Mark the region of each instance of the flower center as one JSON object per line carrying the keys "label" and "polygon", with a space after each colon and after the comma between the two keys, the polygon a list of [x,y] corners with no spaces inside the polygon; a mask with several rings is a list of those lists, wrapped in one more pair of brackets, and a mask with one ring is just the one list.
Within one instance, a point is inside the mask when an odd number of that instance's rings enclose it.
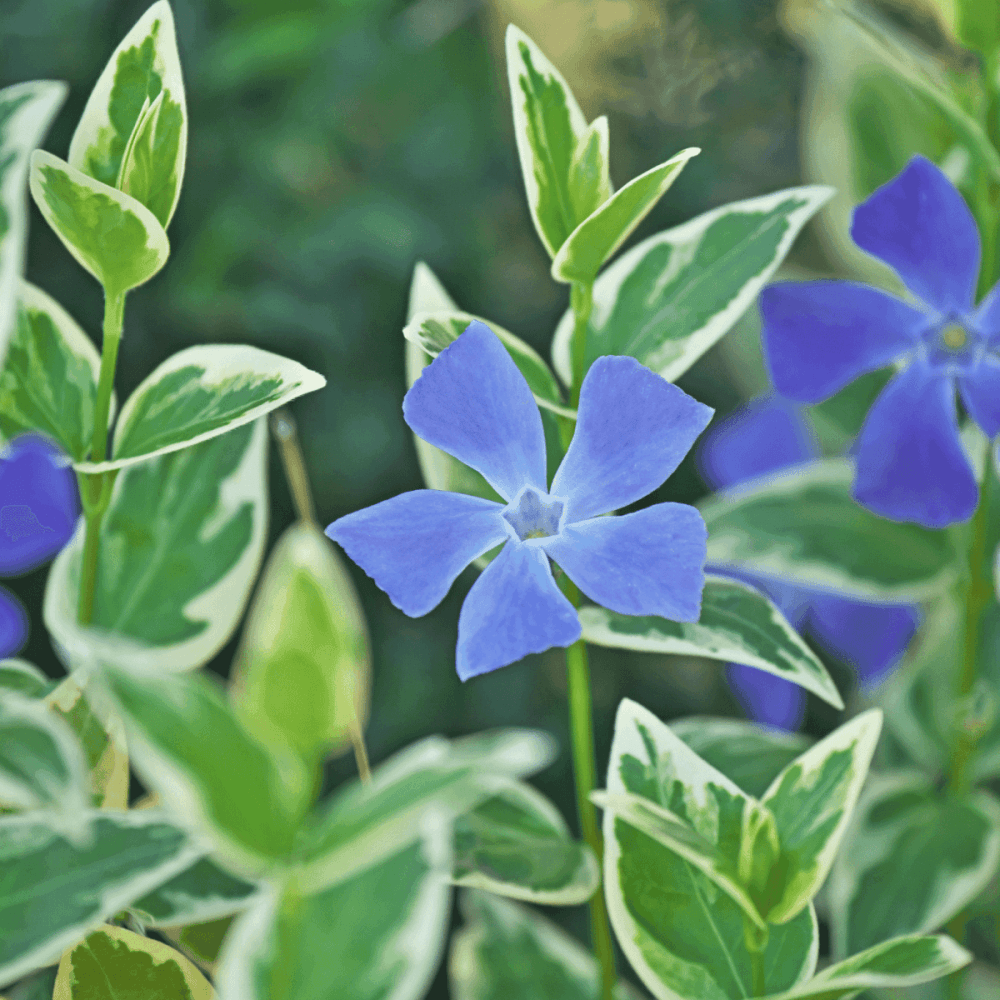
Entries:
{"label": "flower center", "polygon": [[563,501],[538,492],[530,486],[524,488],[503,511],[503,516],[521,541],[549,537],[558,533],[565,505]]}
{"label": "flower center", "polygon": [[965,322],[965,317],[953,316],[938,325],[931,326],[923,336],[927,360],[932,366],[952,375],[965,373],[978,363],[981,358],[986,345],[984,339],[975,326]]}
{"label": "flower center", "polygon": [[969,338],[967,332],[963,326],[955,323],[951,323],[944,327],[940,333],[940,340],[943,346],[950,350],[956,351],[962,349],[967,345]]}

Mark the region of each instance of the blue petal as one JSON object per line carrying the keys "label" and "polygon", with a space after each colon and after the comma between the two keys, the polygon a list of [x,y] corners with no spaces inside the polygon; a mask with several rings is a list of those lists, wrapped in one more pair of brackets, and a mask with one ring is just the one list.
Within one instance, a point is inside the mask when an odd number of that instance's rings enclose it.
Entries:
{"label": "blue petal", "polygon": [[712,416],[713,411],[628,356],[602,356],[592,364],[582,384],[577,424],[571,444],[553,480],[551,494],[568,499],[567,523],[580,521],[624,507],[646,496],[664,482],[678,466]]}
{"label": "blue petal", "polygon": [[406,493],[340,518],[326,528],[326,534],[340,545],[389,597],[395,606],[411,617],[423,616],[440,603],[461,571],[475,559],[508,538],[499,504],[464,494],[430,490],[419,490]]}
{"label": "blue petal", "polygon": [[23,607],[14,595],[0,587],[0,659],[12,656],[20,649],[27,637],[28,631],[28,619]]}
{"label": "blue petal", "polygon": [[544,491],[546,487],[546,454],[542,419],[527,383],[497,336],[482,323],[475,321],[426,368],[403,399],[404,417],[414,433],[482,474],[489,484],[509,502],[526,483]]}
{"label": "blue petal", "polygon": [[798,407],[778,395],[768,394],[754,399],[711,427],[701,442],[697,456],[699,469],[706,482],[714,489],[724,488],[817,457],[819,450],[811,430]]}
{"label": "blue petal", "polygon": [[796,631],[802,631],[809,609],[812,592],[806,589],[787,582],[779,578],[755,572],[748,569],[737,569],[731,566],[717,567],[706,565],[705,569],[706,573],[731,578],[750,585],[765,594],[781,611],[783,615]]}
{"label": "blue petal", "polygon": [[972,371],[958,378],[958,384],[963,402],[969,414],[987,436],[992,438],[1000,432],[1000,359],[987,354]]}
{"label": "blue petal", "polygon": [[629,615],[655,615],[677,621],[698,621],[704,578],[707,532],[700,513],[691,506],[663,502],[623,516],[601,517],[565,526],[561,533],[539,543],[588,598],[610,610]]}
{"label": "blue petal", "polygon": [[959,438],[952,378],[935,371],[918,359],[891,381],[875,401],[860,432],[855,448],[856,460],[855,498],[874,512],[893,520],[915,522],[934,529],[969,518],[976,507],[978,492],[973,472]]}
{"label": "blue petal", "polygon": [[512,542],[489,564],[471,588],[463,605],[459,619],[456,665],[460,679],[465,680],[513,663],[532,653],[538,653],[554,646],[567,647],[580,638],[581,628],[576,611],[555,583],[548,561],[543,551],[535,546]]}
{"label": "blue petal", "polygon": [[998,282],[984,298],[977,308],[973,317],[972,325],[993,345],[1000,343],[1000,282]]}
{"label": "blue petal", "polygon": [[921,620],[919,607],[907,604],[881,604],[858,601],[826,593],[813,596],[810,620],[813,633],[823,646],[854,667],[863,686],[873,686],[894,666],[905,651]]}
{"label": "blue petal", "polygon": [[941,170],[923,156],[914,156],[898,176],[878,189],[854,211],[851,236],[859,247],[892,267],[910,290],[928,304],[941,312],[968,311],[973,304],[980,262],[980,241],[974,218],[963,198]]}
{"label": "blue petal", "polygon": [[762,340],[765,358],[773,382],[778,392],[799,402],[814,403],[824,400],[866,372],[884,367],[914,347],[919,335],[929,322],[929,315],[879,290],[850,282],[816,281],[770,285],[761,292]]}
{"label": "blue petal", "polygon": [[15,575],[26,572],[48,561],[69,541],[75,529],[79,508],[75,476],[61,450],[47,439],[36,435],[26,434],[15,438],[0,456],[0,575]]}
{"label": "blue petal", "polygon": [[738,664],[730,664],[727,669],[727,679],[738,701],[749,718],[761,724],[786,730],[796,730],[802,725],[806,704],[805,692],[798,686],[784,679],[752,667]]}

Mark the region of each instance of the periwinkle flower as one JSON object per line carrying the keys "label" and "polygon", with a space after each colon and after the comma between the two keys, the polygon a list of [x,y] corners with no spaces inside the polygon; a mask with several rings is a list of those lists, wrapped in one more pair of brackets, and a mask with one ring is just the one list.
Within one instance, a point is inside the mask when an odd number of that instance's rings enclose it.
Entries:
{"label": "periwinkle flower", "polygon": [[482,474],[505,504],[459,493],[423,489],[403,494],[338,519],[325,530],[407,616],[423,616],[439,604],[459,574],[476,558],[503,545],[468,592],[459,619],[456,666],[462,680],[514,663],[530,653],[572,644],[582,634],[577,612],[555,582],[549,561],[553,559],[588,598],[616,612],[694,622],[699,617],[706,543],[705,524],[693,506],[664,502],[621,516],[600,516],[642,500],[672,474],[714,412],[628,357],[602,357],[595,361],[582,384],[577,424],[571,444],[548,489],[542,419],[526,381],[495,334],[475,321],[424,370],[403,401],[404,418],[416,434]]}
{"label": "periwinkle flower", "polygon": [[[899,661],[921,619],[916,605],[867,602],[792,583],[762,573],[708,565],[708,571],[742,580],[767,594],[797,631],[807,631],[820,645],[854,668],[863,689],[875,687]],[[756,398],[713,426],[702,442],[697,458],[702,477],[715,489],[724,489],[816,458],[820,453],[808,425],[796,405],[771,394]],[[746,714],[757,722],[784,729],[797,729],[803,720],[806,699],[803,689],[786,680],[745,665],[731,664],[727,669],[727,679]]]}
{"label": "periwinkle flower", "polygon": [[934,164],[916,155],[901,173],[855,209],[851,233],[854,243],[893,268],[917,301],[910,303],[875,288],[847,281],[779,283],[766,288],[760,298],[765,354],[778,392],[798,402],[815,403],[828,398],[860,375],[895,363],[901,368],[874,402],[853,448],[856,460],[855,499],[886,518],[938,528],[971,517],[979,498],[975,476],[959,437],[955,398],[956,386],[968,414],[990,438],[1000,430],[1000,286],[994,288],[977,307],[974,301],[981,255],[980,242],[973,216],[959,192]]}

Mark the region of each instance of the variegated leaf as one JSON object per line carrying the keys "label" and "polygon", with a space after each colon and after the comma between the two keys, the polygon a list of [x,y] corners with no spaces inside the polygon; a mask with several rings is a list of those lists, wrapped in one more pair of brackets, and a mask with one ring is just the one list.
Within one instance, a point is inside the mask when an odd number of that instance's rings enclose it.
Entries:
{"label": "variegated leaf", "polygon": [[7,691],[14,691],[31,698],[38,698],[43,696],[48,690],[52,683],[46,675],[30,662],[16,658],[0,659],[0,693]]}
{"label": "variegated leaf", "polygon": [[580,618],[585,640],[596,645],[650,652],[703,657],[753,666],[805,688],[837,708],[843,708],[843,702],[823,664],[802,640],[773,603],[764,594],[741,582],[721,577],[707,576],[702,597],[701,614],[698,623],[680,623],[656,617],[624,616],[594,605],[581,609]]}

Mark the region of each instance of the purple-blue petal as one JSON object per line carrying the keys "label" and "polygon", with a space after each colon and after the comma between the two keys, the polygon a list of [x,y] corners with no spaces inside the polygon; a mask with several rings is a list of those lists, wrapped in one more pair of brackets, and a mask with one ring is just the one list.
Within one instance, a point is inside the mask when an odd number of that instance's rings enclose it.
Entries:
{"label": "purple-blue petal", "polygon": [[16,597],[4,588],[0,588],[0,659],[12,656],[19,650],[26,640],[28,632],[28,620],[27,615],[23,607]]}
{"label": "purple-blue petal", "polygon": [[55,444],[38,435],[26,434],[15,438],[0,455],[0,575],[15,575],[29,571],[53,558],[73,535],[79,511],[76,481],[68,459]]}
{"label": "purple-blue petal", "polygon": [[874,512],[891,520],[915,522],[934,529],[969,518],[977,505],[978,491],[974,474],[959,438],[953,380],[916,358],[909,367],[892,379],[875,401],[860,432],[855,449],[856,460],[855,499]]}
{"label": "purple-blue petal", "polygon": [[1000,342],[1000,281],[987,294],[977,308],[973,317],[972,324],[976,330],[984,336],[989,343],[995,346]]}
{"label": "purple-blue petal", "polygon": [[411,617],[422,616],[434,608],[444,597],[459,574],[475,559],[508,538],[499,504],[465,494],[431,490],[420,490],[405,493],[342,517],[328,526],[325,531],[386,593],[395,606]]}
{"label": "purple-blue petal", "polygon": [[854,210],[851,236],[859,247],[892,267],[910,290],[927,304],[943,313],[969,311],[973,304],[980,263],[980,241],[974,218],[961,195],[942,171],[927,159],[919,155],[913,157],[900,174],[877,190]]}
{"label": "purple-blue petal", "polygon": [[526,483],[544,491],[546,487],[546,453],[542,419],[527,382],[496,335],[484,324],[476,320],[426,368],[403,399],[404,420],[419,437],[481,473],[493,488],[509,502]]}
{"label": "purple-blue petal", "polygon": [[987,354],[970,372],[958,378],[958,386],[964,404],[969,414],[987,436],[992,438],[1000,432],[1000,359]]}
{"label": "purple-blue petal", "polygon": [[654,615],[677,621],[698,621],[704,578],[707,532],[700,514],[693,506],[663,502],[623,516],[601,517],[565,526],[561,533],[540,543],[585,595],[609,610],[628,615]]}
{"label": "purple-blue petal", "polygon": [[513,663],[532,653],[539,653],[554,646],[567,647],[580,638],[581,628],[576,611],[555,583],[549,563],[543,551],[536,546],[510,542],[486,568],[470,589],[460,613],[456,654],[457,673],[462,681]]}
{"label": "purple-blue petal", "polygon": [[780,610],[786,619],[796,631],[802,631],[809,609],[812,592],[806,589],[787,582],[780,578],[759,573],[746,569],[729,566],[717,567],[707,564],[705,568],[706,573],[731,578],[749,585],[765,594]]}
{"label": "purple-blue petal", "polygon": [[767,394],[756,398],[740,407],[722,421],[714,423],[701,441],[697,455],[699,470],[707,483],[714,489],[721,489],[819,456],[819,450],[812,431],[796,405],[776,394]]}
{"label": "purple-blue petal", "polygon": [[765,288],[760,297],[763,352],[776,391],[799,402],[816,403],[828,398],[862,374],[884,367],[914,348],[920,333],[929,323],[929,315],[880,290],[856,283],[840,281],[782,282]]}
{"label": "purple-blue petal", "polygon": [[878,683],[897,662],[905,651],[921,620],[919,607],[908,604],[884,604],[863,602],[827,593],[813,595],[810,619],[811,630],[823,646],[854,667],[862,687],[870,687]]}
{"label": "purple-blue petal", "polygon": [[592,364],[582,384],[576,429],[568,450],[553,480],[551,494],[568,499],[567,522],[572,523],[610,512],[640,500],[662,484],[672,474],[710,420],[714,410],[697,401],[632,358],[621,356],[602,356]]}
{"label": "purple-blue petal", "polygon": [[729,664],[727,668],[727,678],[733,692],[747,716],[755,722],[776,728],[793,731],[801,726],[805,714],[806,696],[802,688],[784,679],[752,667],[738,664]]}

